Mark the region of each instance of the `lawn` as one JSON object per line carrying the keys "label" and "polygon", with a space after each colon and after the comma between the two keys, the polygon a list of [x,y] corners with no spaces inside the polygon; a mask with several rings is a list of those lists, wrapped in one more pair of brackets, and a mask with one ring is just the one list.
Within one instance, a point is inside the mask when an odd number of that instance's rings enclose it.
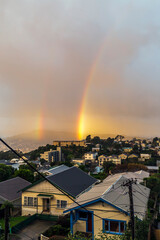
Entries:
{"label": "lawn", "polygon": [[[11,217],[9,221],[10,225],[11,228],[21,222],[28,218],[29,217],[24,216],[20,216],[18,217]],[[0,219],[0,225],[2,228],[3,230],[4,228],[4,219]]]}

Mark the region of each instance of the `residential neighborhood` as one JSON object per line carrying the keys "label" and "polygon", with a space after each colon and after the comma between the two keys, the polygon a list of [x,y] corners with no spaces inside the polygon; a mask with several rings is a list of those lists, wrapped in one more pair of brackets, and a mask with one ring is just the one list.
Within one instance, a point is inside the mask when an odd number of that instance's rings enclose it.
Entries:
{"label": "residential neighborhood", "polygon": [[[160,212],[159,211],[160,182],[159,177],[159,140],[135,139],[127,140],[123,138],[114,138],[102,139],[98,137],[90,137],[89,141],[85,140],[85,146],[75,145],[73,140],[66,144],[58,142],[58,147],[53,144],[40,147],[34,151],[24,154],[21,159],[16,158],[8,159],[8,152],[6,152],[6,159],[0,160],[0,169],[1,175],[0,190],[1,218],[2,220],[6,216],[5,203],[13,204],[9,208],[9,222],[12,222],[10,229],[11,236],[23,238],[24,233],[30,236],[29,229],[35,228],[34,239],[48,239],[51,237],[59,235],[60,239],[69,238],[69,235],[78,236],[82,234],[84,239],[101,239],[101,237],[112,238],[119,236],[119,239],[129,233],[132,236],[133,221],[131,217],[134,213],[135,224],[134,229],[135,234],[139,234],[137,226],[139,220],[146,226],[145,233],[145,239],[159,239],[160,229],[158,229]],[[5,229],[3,221],[0,220],[1,235]],[[18,219],[17,225],[12,224]],[[55,230],[58,225],[61,230]],[[131,212],[131,198],[133,203]],[[18,165],[14,169],[14,164]],[[132,149],[132,151],[125,150],[127,149]]]}

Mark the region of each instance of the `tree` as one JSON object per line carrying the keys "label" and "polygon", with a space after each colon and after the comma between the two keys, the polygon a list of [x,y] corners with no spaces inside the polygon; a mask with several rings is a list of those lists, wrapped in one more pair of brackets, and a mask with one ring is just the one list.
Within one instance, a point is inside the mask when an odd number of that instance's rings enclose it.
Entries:
{"label": "tree", "polygon": [[108,162],[104,162],[103,164],[104,172],[106,173],[110,173],[108,172],[116,166],[112,161],[106,161]]}
{"label": "tree", "polygon": [[15,172],[15,177],[19,176],[20,177],[30,182],[33,182],[34,180],[34,175],[32,171],[28,169],[20,169]]}
{"label": "tree", "polygon": [[97,144],[101,143],[101,140],[99,136],[95,136],[91,141],[93,144]]}
{"label": "tree", "polygon": [[88,172],[86,166],[82,164],[80,166],[79,164],[79,169],[80,169],[85,172]]}
{"label": "tree", "polygon": [[[33,172],[34,172],[34,168],[33,170],[28,164],[26,165],[20,165],[19,170],[21,169],[30,170]],[[30,162],[30,166],[31,164],[35,169],[36,167],[36,165],[34,163]]]}
{"label": "tree", "polygon": [[88,135],[86,138],[86,142],[89,143],[91,143],[91,135]]}
{"label": "tree", "polygon": [[14,168],[10,166],[6,166],[5,164],[0,164],[0,181],[3,181],[8,179],[12,177],[14,173]]}
{"label": "tree", "polygon": [[1,209],[4,209],[5,217],[4,216],[5,224],[5,235],[4,239],[8,239],[9,228],[9,224],[10,210],[13,209],[13,204],[8,201],[5,201],[1,207]]}

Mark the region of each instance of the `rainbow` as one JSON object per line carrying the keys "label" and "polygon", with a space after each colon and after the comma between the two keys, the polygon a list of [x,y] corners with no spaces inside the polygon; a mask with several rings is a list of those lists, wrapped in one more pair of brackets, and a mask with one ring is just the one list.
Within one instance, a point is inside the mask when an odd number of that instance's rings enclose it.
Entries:
{"label": "rainbow", "polygon": [[47,90],[49,87],[50,80],[50,76],[48,72],[47,73],[45,77],[44,75],[44,79],[45,79],[43,83],[44,84],[43,89],[42,98],[41,100],[42,102],[40,110],[38,112],[36,120],[36,127],[35,125],[36,131],[36,137],[39,141],[40,140],[44,137],[44,128],[45,114],[45,110],[47,109],[45,109],[47,97]]}
{"label": "rainbow", "polygon": [[86,82],[83,94],[82,101],[81,101],[79,114],[78,121],[78,139],[81,140],[84,138],[85,126],[85,113],[87,98],[88,93],[92,80],[93,79],[96,72],[98,63],[101,57],[103,52],[106,45],[106,38],[100,46],[100,48],[99,48],[94,61],[93,62],[89,71],[89,73],[86,79]]}
{"label": "rainbow", "polygon": [[44,114],[43,110],[41,110],[38,115],[39,115],[37,119],[36,127],[37,127],[36,133],[36,137],[39,141],[40,140],[43,138],[43,134],[44,120]]}

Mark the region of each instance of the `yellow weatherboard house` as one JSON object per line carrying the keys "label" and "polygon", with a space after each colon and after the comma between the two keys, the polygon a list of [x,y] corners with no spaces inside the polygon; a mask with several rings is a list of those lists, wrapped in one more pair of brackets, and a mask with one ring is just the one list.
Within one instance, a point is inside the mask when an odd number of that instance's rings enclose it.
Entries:
{"label": "yellow weatherboard house", "polygon": [[[97,238],[99,233],[103,232],[110,236],[119,236],[124,234],[127,224],[130,219],[130,205],[128,193],[128,188],[122,185],[129,179],[123,175],[116,174],[108,177],[101,183],[97,184],[91,189],[87,192],[79,196],[76,200],[79,204],[74,203],[63,212],[66,213],[70,212],[70,226],[72,234],[76,234],[74,233],[79,232],[91,236],[93,240],[96,235]],[[133,200],[134,204],[135,214],[139,219],[143,219],[145,217],[147,209],[147,204],[149,196],[150,190],[142,185],[138,183],[132,185],[134,193]]]}
{"label": "yellow weatherboard house", "polygon": [[64,165],[62,165],[53,169],[49,172],[53,174],[47,177],[50,182],[44,179],[30,185],[23,189],[22,190],[22,215],[32,215],[37,213],[40,214],[61,215],[66,207],[69,207],[75,198],[81,194],[97,182],[98,181],[81,170],[75,167],[70,168]]}

